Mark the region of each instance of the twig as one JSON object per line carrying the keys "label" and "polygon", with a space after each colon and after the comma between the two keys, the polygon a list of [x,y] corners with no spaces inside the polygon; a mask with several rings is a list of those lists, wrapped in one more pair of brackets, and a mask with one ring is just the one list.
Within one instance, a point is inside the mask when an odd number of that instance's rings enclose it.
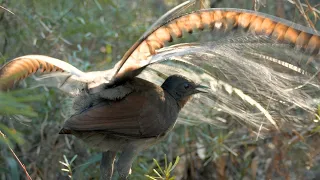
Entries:
{"label": "twig", "polygon": [[13,12],[6,8],[0,5],[0,9],[1,8],[14,15],[15,15]]}
{"label": "twig", "polygon": [[297,141],[299,139],[303,139],[303,136],[309,132],[314,128],[315,128],[315,124],[311,124],[310,126],[299,134],[300,133],[295,133],[296,135],[288,141],[288,145],[290,145]]}
{"label": "twig", "polygon": [[[314,24],[315,23],[316,25],[317,21],[318,17],[319,19],[319,15],[314,11],[313,10],[313,8],[310,4],[308,0],[305,0],[308,7],[306,11],[307,14],[309,10],[312,14],[313,13],[313,14],[315,18]],[[314,7],[315,9],[317,5],[315,5]],[[320,5],[319,3],[318,5]]]}
{"label": "twig", "polygon": [[[317,5],[311,9],[313,10],[313,11],[318,13],[319,15],[320,13],[320,11],[315,8]],[[294,0],[287,0],[289,3],[294,4],[295,4]],[[302,6],[307,7],[309,6],[303,3],[301,3]]]}
{"label": "twig", "polygon": [[[24,171],[26,175],[28,180],[32,180],[32,179],[27,171],[26,167],[25,166],[19,159],[12,149],[8,143],[7,144],[7,145],[14,157]],[[3,137],[5,140],[6,138],[6,137],[2,132],[1,130],[0,133]]]}
{"label": "twig", "polygon": [[309,17],[307,16],[301,3],[300,0],[294,0],[296,6],[300,13],[304,18],[308,26],[315,30],[316,30],[315,26],[314,25],[311,21]]}

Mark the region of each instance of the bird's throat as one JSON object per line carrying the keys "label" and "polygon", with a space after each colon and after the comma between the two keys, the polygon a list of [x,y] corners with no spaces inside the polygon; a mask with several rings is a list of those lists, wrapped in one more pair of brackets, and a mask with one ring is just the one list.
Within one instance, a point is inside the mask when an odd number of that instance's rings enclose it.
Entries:
{"label": "bird's throat", "polygon": [[178,101],[177,102],[180,109],[181,110],[185,105],[188,101],[189,99],[190,101],[191,96],[186,96],[188,97],[185,97]]}

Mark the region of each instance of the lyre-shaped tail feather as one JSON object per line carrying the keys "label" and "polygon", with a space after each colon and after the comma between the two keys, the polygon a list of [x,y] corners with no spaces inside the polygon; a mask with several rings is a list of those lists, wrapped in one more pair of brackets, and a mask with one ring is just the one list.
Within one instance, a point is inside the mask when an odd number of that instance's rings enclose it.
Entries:
{"label": "lyre-shaped tail feather", "polygon": [[282,42],[291,44],[296,48],[312,56],[319,56],[320,42],[319,32],[313,30],[283,19],[262,13],[248,10],[234,9],[224,8],[226,9],[211,9],[201,10],[180,16],[163,23],[146,34],[131,48],[129,50],[118,64],[118,68],[117,73],[114,78],[114,82],[130,72],[149,64],[148,57],[157,53],[156,50],[164,47],[166,42],[171,42],[174,37],[179,38],[183,36],[183,32],[191,33],[195,30],[202,30],[206,28],[226,30],[232,30],[238,28],[243,28],[254,34],[265,35],[278,42]]}
{"label": "lyre-shaped tail feather", "polygon": [[235,39],[232,37],[233,42],[225,38],[221,42],[211,43],[196,43],[177,45],[170,47],[163,48],[156,53],[151,59],[152,64],[139,76],[146,78],[159,84],[168,76],[174,74],[180,74],[185,76],[210,88],[209,92],[193,98],[193,102],[186,105],[180,114],[180,117],[188,117],[183,120],[192,123],[209,123],[223,127],[234,120],[248,124],[252,127],[271,129],[276,128],[301,127],[312,122],[319,99],[319,80],[314,77],[320,71],[315,68],[320,66],[317,58],[312,66],[311,65],[298,67],[300,63],[286,63],[282,58],[290,59],[295,62],[304,63],[308,56],[293,49],[290,45],[278,44],[273,44],[273,41],[256,41],[257,36],[248,37]]}
{"label": "lyre-shaped tail feather", "polygon": [[47,56],[39,55],[28,55],[26,56],[19,57],[9,62],[3,66],[0,70],[0,90],[6,90],[11,88],[17,82],[37,72],[38,71],[46,73],[59,72],[67,72],[78,77],[82,77],[86,74],[73,66],[63,61],[53,58]]}

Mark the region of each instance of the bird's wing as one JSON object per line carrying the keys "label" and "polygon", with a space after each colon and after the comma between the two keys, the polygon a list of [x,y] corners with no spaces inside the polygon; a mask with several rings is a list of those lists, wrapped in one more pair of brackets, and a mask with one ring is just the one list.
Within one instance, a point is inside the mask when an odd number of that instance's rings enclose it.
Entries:
{"label": "bird's wing", "polygon": [[112,83],[137,75],[144,69],[144,67],[150,64],[150,56],[157,54],[157,49],[163,48],[167,43],[184,36],[184,32],[192,33],[198,30],[213,29],[223,32],[228,31],[235,31],[235,29],[242,29],[247,31],[247,34],[257,34],[267,36],[279,43],[288,43],[298,49],[300,49],[308,54],[315,55],[319,54],[320,42],[319,32],[302,26],[286,20],[262,13],[248,10],[224,8],[225,9],[208,9],[196,11],[191,13],[179,16],[163,22],[158,22],[158,25],[145,33],[125,54],[116,67],[117,74],[113,77]]}
{"label": "bird's wing", "polygon": [[114,103],[110,102],[101,103],[97,105],[92,107],[85,111],[79,114],[74,115],[66,121],[64,125],[64,129],[74,130],[79,131],[90,131],[94,130],[96,131],[103,130],[106,132],[111,131],[115,133],[139,135],[140,128],[138,119],[140,115],[140,111],[142,107],[145,102],[143,98],[136,96],[128,96],[122,101],[118,101]]}
{"label": "bird's wing", "polygon": [[150,117],[154,117],[158,112],[157,104],[149,100],[153,96],[147,97],[141,93],[131,93],[131,94],[122,99],[118,101],[104,101],[98,104],[93,106],[82,112],[74,115],[66,121],[61,132],[63,134],[69,131],[101,131],[102,133],[120,136],[123,136],[129,138],[154,137],[160,134],[159,131],[160,129],[156,119]]}
{"label": "bird's wing", "polygon": [[29,55],[25,56],[19,57],[10,61],[1,67],[0,72],[0,90],[4,90],[9,89],[17,82],[25,78],[30,76],[38,71],[42,73],[60,73],[60,77],[61,77],[59,83],[57,79],[57,82],[62,86],[64,81],[62,79],[66,80],[69,79],[75,79],[84,76],[85,73],[81,71],[73,66],[65,62],[51,57],[40,55]]}
{"label": "bird's wing", "polygon": [[[113,73],[110,70],[103,73],[97,72],[93,72],[87,73],[83,72],[75,67],[66,62],[50,57],[42,55],[26,55],[14,59],[3,65],[0,69],[0,90],[6,90],[12,88],[14,84],[38,72],[45,75],[38,77],[34,77],[35,80],[31,86],[32,87],[41,86],[43,85],[51,87],[56,87],[68,93],[75,95],[77,94],[79,89],[82,88],[88,84],[92,86],[93,88],[99,85],[101,81],[108,81],[104,78],[107,76],[111,77]],[[104,76],[99,77],[102,73]]]}

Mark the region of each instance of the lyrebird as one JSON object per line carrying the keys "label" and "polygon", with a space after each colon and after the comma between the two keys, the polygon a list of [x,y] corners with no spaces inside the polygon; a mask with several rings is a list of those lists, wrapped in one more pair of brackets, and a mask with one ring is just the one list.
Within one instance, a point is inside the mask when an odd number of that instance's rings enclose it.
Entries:
{"label": "lyrebird", "polygon": [[[75,112],[66,122],[60,134],[73,134],[82,139],[86,142],[105,151],[101,163],[101,178],[110,179],[112,175],[115,156],[118,151],[122,152],[117,163],[117,169],[121,178],[126,180],[134,158],[139,152],[162,139],[173,127],[181,110],[180,116],[186,116],[190,119],[197,119],[217,125],[223,125],[231,119],[223,119],[222,114],[229,114],[235,119],[250,124],[253,128],[263,126],[264,130],[273,128],[280,129],[287,122],[295,122],[294,126],[300,126],[310,121],[307,117],[313,116],[317,104],[314,100],[319,97],[319,60],[320,38],[318,32],[313,30],[273,16],[247,10],[231,9],[205,9],[177,16],[167,16],[158,22],[137,41],[126,53],[113,69],[97,72],[83,72],[65,62],[50,57],[39,55],[30,55],[16,58],[3,66],[0,71],[0,90],[8,90],[17,82],[39,71],[54,74],[45,78],[46,85],[57,87],[75,96],[73,108]],[[244,30],[244,34],[214,41],[202,39],[196,42],[175,45],[166,47],[166,43],[174,42],[175,38],[182,38],[186,33],[201,32],[206,30],[225,31],[230,32]],[[200,92],[200,97],[192,99],[195,103],[186,104],[192,95]],[[203,107],[212,108],[209,114],[205,112]],[[296,109],[303,110],[300,115],[295,114]]]}

